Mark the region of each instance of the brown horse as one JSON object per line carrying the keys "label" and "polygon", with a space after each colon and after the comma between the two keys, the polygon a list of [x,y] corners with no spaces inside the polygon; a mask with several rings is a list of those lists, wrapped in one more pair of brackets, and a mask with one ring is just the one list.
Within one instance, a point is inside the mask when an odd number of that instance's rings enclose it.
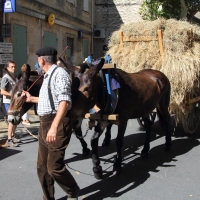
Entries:
{"label": "brown horse", "polygon": [[[120,173],[121,169],[122,155],[121,153],[123,144],[123,140],[128,120],[141,117],[143,118],[146,129],[146,137],[142,154],[144,156],[148,156],[150,145],[151,123],[148,116],[156,107],[160,123],[164,128],[166,136],[166,141],[165,143],[167,152],[171,147],[171,137],[169,129],[170,117],[168,110],[170,99],[170,83],[167,77],[160,71],[149,69],[145,69],[135,73],[127,73],[118,69],[116,72],[118,76],[121,87],[119,90],[119,97],[116,109],[115,108],[114,114],[119,114],[119,120],[112,121],[98,120],[98,124],[94,127],[94,133],[91,140],[93,168],[93,171],[96,178],[100,178],[102,174],[102,169],[100,165],[100,160],[98,154],[98,141],[105,128],[110,123],[118,125],[118,131],[116,140],[117,150],[117,154],[113,169]],[[84,65],[79,69],[73,67],[63,61],[62,61],[65,65],[74,75],[73,81],[76,81],[75,88],[79,88],[74,95],[73,102],[74,108],[72,114],[74,120],[81,119],[89,109],[96,105],[101,108],[102,106],[102,98],[104,95],[104,90],[105,86],[99,73],[103,65],[98,65],[88,68]],[[77,128],[80,123],[76,122],[73,128]],[[102,60],[99,62],[103,62],[103,58]]]}
{"label": "brown horse", "polygon": [[[136,118],[143,117],[146,129],[146,137],[142,154],[143,155],[147,156],[150,148],[151,123],[148,116],[157,107],[157,112],[161,123],[164,128],[166,136],[166,150],[170,150],[171,146],[171,137],[169,127],[170,116],[168,110],[170,98],[170,83],[167,77],[159,71],[148,69],[143,70],[136,73],[127,73],[118,69],[116,71],[118,75],[121,87],[119,90],[119,97],[117,106],[113,114],[119,114],[119,120],[112,121],[98,120],[98,122],[94,129],[94,134],[91,139],[93,170],[96,178],[100,178],[102,175],[102,169],[100,165],[100,160],[98,154],[98,140],[105,128],[110,123],[118,124],[118,131],[116,140],[117,150],[117,154],[113,169],[120,173],[121,169],[122,155],[121,153],[122,149],[124,136],[128,120]],[[71,114],[73,123],[73,127],[76,131],[81,129],[80,127],[83,119],[88,110],[96,104],[98,107],[102,107],[102,97],[104,94],[104,83],[99,73],[104,63],[104,59],[102,59],[93,66],[89,68],[87,65],[82,65],[80,69],[62,61],[67,69],[68,70],[73,73],[72,84],[72,99],[73,105],[71,110]],[[12,101],[13,103],[17,97],[14,90]],[[9,112],[15,113],[15,108],[11,106]],[[15,91],[20,91],[18,87]]]}

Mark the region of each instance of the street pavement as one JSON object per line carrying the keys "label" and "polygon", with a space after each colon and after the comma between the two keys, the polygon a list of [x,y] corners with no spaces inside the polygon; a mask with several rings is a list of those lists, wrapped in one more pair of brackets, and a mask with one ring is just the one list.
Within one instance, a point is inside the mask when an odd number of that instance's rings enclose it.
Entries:
{"label": "street pavement", "polygon": [[[97,180],[93,177],[91,154],[85,158],[81,156],[82,149],[79,142],[73,134],[69,145],[66,151],[65,160],[66,166],[72,174],[78,183],[81,189],[79,199],[94,200],[109,200],[113,199],[126,200],[200,200],[200,194],[199,184],[200,180],[200,137],[199,128],[195,134],[190,136],[186,135],[181,127],[178,126],[172,138],[172,148],[171,152],[165,152],[164,149],[165,136],[156,121],[152,128],[151,147],[149,158],[145,160],[140,158],[140,153],[142,149],[145,137],[144,130],[140,128],[136,120],[129,120],[124,140],[123,156],[124,154],[122,173],[116,176],[112,171],[112,167],[116,150],[115,143],[115,139],[117,130],[117,126],[112,127],[112,139],[111,144],[107,147],[102,147],[103,134],[99,142],[99,155],[101,159],[101,163],[103,170],[103,180]],[[36,169],[37,155],[37,139],[31,136],[23,126],[19,125],[17,129],[17,134],[22,140],[19,148],[0,148],[0,178],[1,182],[0,191],[0,200],[42,200],[42,191],[38,181]],[[30,119],[32,123],[28,130],[37,136],[39,121],[38,117],[32,114]],[[67,196],[57,184],[55,184],[55,196],[56,200],[66,200]],[[89,131],[85,139],[90,147],[90,140],[93,131]],[[82,128],[84,134],[86,130],[86,120],[84,120]]]}
{"label": "street pavement", "polygon": [[[25,126],[20,123],[17,127],[15,136],[20,138],[23,137],[28,134],[26,133],[32,134],[33,132],[33,137],[37,137],[37,133],[39,125],[39,118],[35,113],[33,109],[31,109],[28,111],[30,120],[32,122],[31,125],[32,126]],[[0,147],[7,147],[3,144],[5,144],[7,137],[7,128],[8,128],[7,124],[4,119],[4,117],[1,111],[0,112]],[[28,131],[27,129],[28,127]],[[29,129],[30,127],[30,131]]]}

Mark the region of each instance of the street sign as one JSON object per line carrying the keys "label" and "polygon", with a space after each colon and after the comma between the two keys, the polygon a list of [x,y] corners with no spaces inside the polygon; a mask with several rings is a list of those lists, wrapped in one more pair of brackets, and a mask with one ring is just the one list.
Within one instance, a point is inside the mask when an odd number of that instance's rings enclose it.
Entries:
{"label": "street sign", "polygon": [[11,54],[0,54],[0,64],[8,64],[6,63],[10,60],[13,60],[13,55]]}
{"label": "street sign", "polygon": [[3,13],[9,13],[16,12],[16,0],[3,0],[2,5],[2,9]]}
{"label": "street sign", "polygon": [[12,43],[8,43],[0,42],[0,53],[12,53],[13,52],[13,48]]}

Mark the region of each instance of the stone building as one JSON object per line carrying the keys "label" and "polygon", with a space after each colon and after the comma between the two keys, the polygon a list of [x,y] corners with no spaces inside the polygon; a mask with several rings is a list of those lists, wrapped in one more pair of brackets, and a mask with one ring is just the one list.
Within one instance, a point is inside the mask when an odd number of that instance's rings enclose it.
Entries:
{"label": "stone building", "polygon": [[94,59],[95,58],[101,57],[105,52],[110,35],[124,23],[142,20],[138,12],[141,4],[143,0],[50,0],[16,0],[16,12],[12,13],[4,13],[0,10],[0,28],[1,42],[11,43],[13,47],[13,58],[17,64],[17,71],[18,73],[23,63],[27,63],[31,65],[33,70],[37,59],[35,52],[40,48],[44,46],[52,46],[58,49],[58,56],[67,45],[69,47],[63,56],[65,60],[77,65],[82,62],[88,55],[93,54]]}
{"label": "stone building", "polygon": [[142,19],[138,12],[143,0],[94,0],[95,1],[95,5],[94,26],[94,58],[102,57],[101,56],[105,53],[107,45],[109,38],[113,31],[114,31],[118,30],[123,23],[135,22],[138,21],[142,20]]}
{"label": "stone building", "polygon": [[63,56],[64,59],[74,64],[78,64],[93,51],[93,38],[92,34],[93,30],[93,0],[20,0],[16,0],[16,12],[12,13],[4,13],[0,12],[0,24],[2,28],[2,42],[12,43],[13,47],[13,58],[17,64],[17,69],[18,73],[23,63],[29,63],[33,70],[38,58],[35,53],[38,49],[44,46],[54,46],[58,51],[58,56],[67,45],[69,47]]}

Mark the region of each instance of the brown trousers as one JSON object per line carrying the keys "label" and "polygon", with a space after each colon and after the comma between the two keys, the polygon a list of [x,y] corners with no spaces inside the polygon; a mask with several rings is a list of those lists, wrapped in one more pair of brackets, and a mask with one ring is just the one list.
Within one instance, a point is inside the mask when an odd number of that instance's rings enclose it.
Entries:
{"label": "brown trousers", "polygon": [[54,181],[56,181],[59,186],[69,195],[67,196],[73,196],[77,189],[77,184],[75,180],[71,174],[66,168],[64,161],[65,151],[69,143],[71,137],[72,129],[69,118],[65,117],[63,121],[59,126],[55,143],[47,144],[46,141],[46,136],[50,127],[55,116],[56,115],[47,115],[40,118],[40,124],[38,140],[39,144],[38,154],[37,169],[38,176],[42,187],[44,196],[42,200],[55,200],[54,195]]}

